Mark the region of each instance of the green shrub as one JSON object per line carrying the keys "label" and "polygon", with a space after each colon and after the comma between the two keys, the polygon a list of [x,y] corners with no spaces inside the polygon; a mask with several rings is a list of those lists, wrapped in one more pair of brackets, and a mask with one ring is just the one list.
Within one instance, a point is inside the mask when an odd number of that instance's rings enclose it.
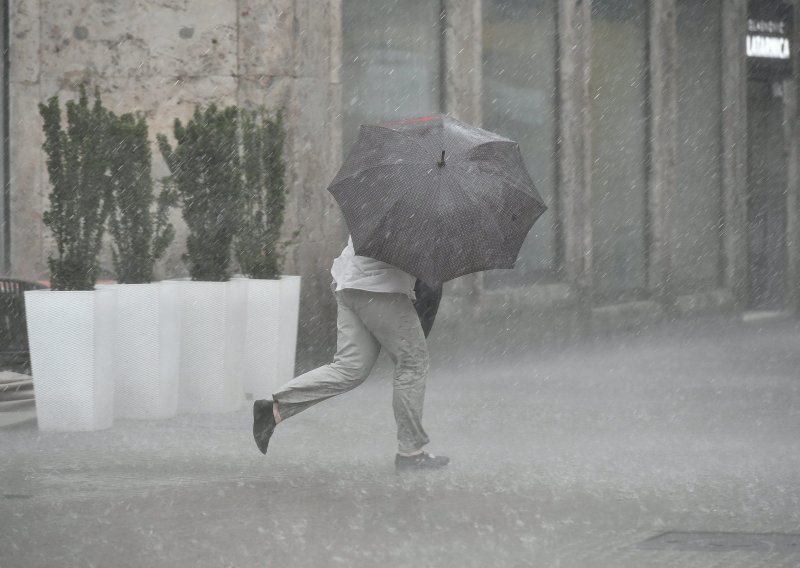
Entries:
{"label": "green shrub", "polygon": [[108,132],[109,112],[103,107],[98,91],[95,92],[94,104],[90,107],[85,86],[81,86],[78,102],[68,101],[66,105],[67,126],[66,131],[62,128],[58,96],[51,97],[47,104],[40,104],[39,109],[43,120],[45,140],[43,147],[47,155],[47,168],[52,189],[49,195],[50,207],[43,215],[43,223],[52,231],[57,254],[48,256],[48,264],[51,274],[51,287],[55,290],[93,290],[95,283],[99,253],[109,208],[110,172],[108,167],[109,147],[107,136]]}
{"label": "green shrub", "polygon": [[274,279],[279,277],[285,249],[279,239],[284,216],[286,198],[285,165],[283,157],[284,143],[286,135],[283,123],[283,115],[280,111],[273,116],[263,108],[254,110],[243,110],[240,115],[242,126],[242,161],[244,170],[242,202],[242,216],[238,226],[235,245],[237,259],[244,274],[253,278]]}
{"label": "green shrub", "polygon": [[154,263],[162,257],[174,237],[174,228],[168,222],[169,208],[175,204],[175,195],[166,184],[158,196],[155,211],[152,206],[156,200],[151,172],[152,155],[148,137],[148,128],[144,117],[131,114],[117,116],[112,113],[109,122],[109,163],[112,184],[109,229],[114,241],[112,246],[113,262],[119,283],[146,283],[152,281]]}
{"label": "green shrub", "polygon": [[224,281],[229,279],[232,242],[240,217],[242,180],[237,135],[238,122],[236,106],[219,110],[213,103],[204,110],[197,106],[192,117],[185,126],[176,118],[173,130],[176,142],[174,150],[163,134],[158,136],[159,148],[169,168],[174,186],[181,199],[183,216],[188,229],[186,260],[193,280]]}

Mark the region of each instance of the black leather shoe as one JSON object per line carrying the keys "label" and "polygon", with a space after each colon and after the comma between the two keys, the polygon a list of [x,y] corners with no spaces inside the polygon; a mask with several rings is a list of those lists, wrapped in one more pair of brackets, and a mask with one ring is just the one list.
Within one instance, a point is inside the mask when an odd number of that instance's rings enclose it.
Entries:
{"label": "black leather shoe", "polygon": [[277,424],[276,424],[273,412],[273,401],[263,399],[254,401],[253,410],[253,435],[259,450],[264,454],[266,454],[269,442],[272,435]]}
{"label": "black leather shoe", "polygon": [[444,467],[449,463],[450,459],[444,456],[436,456],[423,451],[422,453],[411,456],[396,455],[395,461],[396,471],[400,472],[403,471],[426,470],[439,469]]}

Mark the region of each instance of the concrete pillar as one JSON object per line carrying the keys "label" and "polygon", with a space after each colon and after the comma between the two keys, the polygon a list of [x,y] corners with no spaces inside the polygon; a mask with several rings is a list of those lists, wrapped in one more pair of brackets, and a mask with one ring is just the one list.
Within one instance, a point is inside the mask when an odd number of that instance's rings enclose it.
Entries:
{"label": "concrete pillar", "polygon": [[747,0],[728,0],[722,12],[722,142],[723,227],[723,283],[731,292],[739,309],[746,305],[747,283],[746,213],[747,158],[747,71],[743,35],[746,29],[747,9]]}
{"label": "concrete pillar", "polygon": [[677,36],[676,26],[677,12],[676,0],[663,0],[651,3],[649,7],[650,18],[649,49],[650,153],[651,159],[648,198],[649,232],[649,253],[648,276],[649,288],[653,299],[659,301],[669,310],[675,300],[670,279],[672,261],[672,241],[670,216],[675,189],[675,171],[677,151],[676,131],[677,125]]}
{"label": "concrete pillar", "polygon": [[[285,29],[280,32],[281,41],[286,41],[291,69],[288,74],[266,80],[287,84],[287,88],[279,87],[286,105],[288,133],[286,155],[289,168],[289,200],[287,204],[284,236],[293,243],[289,246],[284,272],[303,275],[297,360],[302,369],[328,362],[336,340],[336,305],[330,290],[330,265],[346,242],[346,229],[335,201],[326,189],[342,162],[341,86],[339,75],[341,64],[341,0],[281,0],[286,6]],[[261,36],[260,51],[269,52],[271,44],[268,37]],[[265,10],[274,10],[275,1],[258,0]],[[285,62],[287,57],[281,56],[276,63]]]}
{"label": "concrete pillar", "polygon": [[481,125],[482,37],[482,0],[442,0],[443,11],[444,99],[444,111],[463,121],[476,125]]}
{"label": "concrete pillar", "polygon": [[[482,0],[441,0],[443,82],[442,111],[473,125],[480,126],[482,121],[481,106],[482,72]],[[465,307],[478,309],[477,299],[483,288],[483,277],[481,273],[465,275],[446,285],[445,296],[455,295],[474,298],[474,301],[468,301]]]}
{"label": "concrete pillar", "polygon": [[588,309],[590,302],[592,251],[591,194],[591,103],[589,91],[591,41],[591,21],[590,2],[579,0],[559,0],[558,24],[559,28],[559,138],[558,170],[560,199],[559,208],[559,220],[563,242],[563,270],[567,283],[576,289]]}
{"label": "concrete pillar", "polygon": [[44,163],[42,152],[43,137],[38,108],[40,100],[40,0],[9,0],[9,108],[10,224],[10,274],[15,277],[27,279],[45,278],[47,273],[42,217],[47,191],[43,185]]}

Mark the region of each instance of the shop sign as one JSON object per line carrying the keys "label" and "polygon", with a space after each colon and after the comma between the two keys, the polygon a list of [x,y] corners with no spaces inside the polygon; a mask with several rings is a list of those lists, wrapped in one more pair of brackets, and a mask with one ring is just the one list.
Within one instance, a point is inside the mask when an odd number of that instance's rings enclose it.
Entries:
{"label": "shop sign", "polygon": [[792,4],[779,0],[750,0],[748,7],[747,29],[745,45],[748,62],[748,72],[751,77],[775,80],[785,79],[792,74],[793,39],[792,34],[793,29]]}

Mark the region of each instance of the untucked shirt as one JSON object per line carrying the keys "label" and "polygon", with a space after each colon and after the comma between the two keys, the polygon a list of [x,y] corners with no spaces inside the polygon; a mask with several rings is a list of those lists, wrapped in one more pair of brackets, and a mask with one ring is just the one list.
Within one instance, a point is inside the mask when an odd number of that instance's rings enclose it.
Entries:
{"label": "untucked shirt", "polygon": [[335,291],[349,288],[375,292],[392,293],[403,293],[415,300],[414,286],[416,281],[415,277],[392,265],[369,257],[355,255],[352,239],[350,236],[347,245],[339,256],[334,260],[331,271],[335,284]]}

